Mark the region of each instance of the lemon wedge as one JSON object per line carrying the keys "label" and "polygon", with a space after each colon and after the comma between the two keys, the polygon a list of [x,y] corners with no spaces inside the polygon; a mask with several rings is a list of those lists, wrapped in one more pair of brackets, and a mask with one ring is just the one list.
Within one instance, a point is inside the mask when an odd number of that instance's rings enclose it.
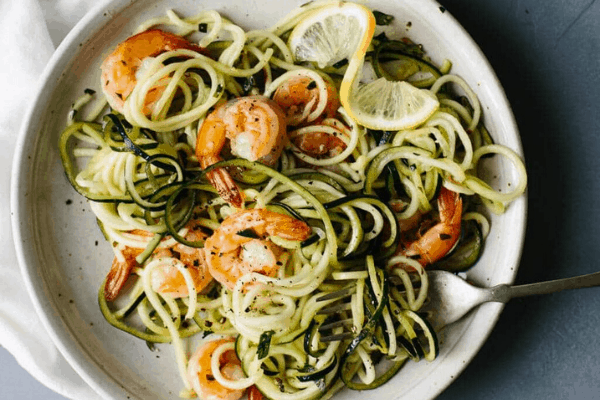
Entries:
{"label": "lemon wedge", "polygon": [[321,68],[333,65],[343,60],[348,60],[348,64],[340,89],[340,100],[347,113],[359,124],[371,129],[386,130],[395,130],[408,129],[422,124],[438,109],[439,103],[436,96],[428,90],[416,88],[407,82],[388,81],[383,78],[364,84],[359,82],[366,52],[372,40],[375,28],[375,19],[372,12],[361,4],[339,2],[319,8],[307,15],[296,25],[289,38],[289,45],[296,60],[300,62],[307,61],[316,63]]}

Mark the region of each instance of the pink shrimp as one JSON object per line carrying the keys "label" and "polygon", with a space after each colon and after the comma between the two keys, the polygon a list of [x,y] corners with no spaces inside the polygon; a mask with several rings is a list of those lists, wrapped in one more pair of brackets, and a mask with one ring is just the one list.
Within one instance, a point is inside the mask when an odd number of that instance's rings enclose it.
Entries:
{"label": "pink shrimp", "polygon": [[[197,135],[196,154],[202,168],[206,168],[222,160],[222,153],[228,139],[230,150],[233,155],[252,161],[258,161],[267,165],[273,165],[279,157],[287,139],[284,113],[277,104],[263,96],[250,96],[232,100],[218,107],[206,117]],[[207,177],[223,199],[237,208],[241,208],[243,204],[243,195],[227,170],[218,168],[208,173]]]}
{"label": "pink shrimp", "polygon": [[[200,248],[194,248],[178,243],[170,249],[164,249],[154,254],[154,257],[174,257],[179,259],[186,267],[192,278],[197,292],[201,291],[214,280],[208,271],[204,257],[204,251]],[[151,277],[152,288],[157,292],[168,295],[174,298],[184,297],[189,295],[189,291],[184,277],[176,267],[168,264],[163,264],[152,270]],[[190,230],[185,237],[186,240],[193,241],[197,241],[204,240],[207,236],[202,230]]]}
{"label": "pink shrimp", "polygon": [[288,120],[289,125],[297,126],[316,122],[324,117],[330,118],[335,116],[340,106],[339,96],[335,87],[325,80],[327,93],[327,103],[323,113],[317,120],[311,121],[306,121],[304,114],[308,115],[306,108],[310,107],[309,113],[315,110],[319,101],[319,90],[315,83],[310,77],[304,76],[297,76],[289,79],[280,85],[276,90],[273,96],[273,100],[285,110]]}
{"label": "pink shrimp", "polygon": [[419,238],[415,241],[409,244],[401,253],[406,256],[415,259],[424,266],[434,263],[442,258],[453,248],[460,236],[462,213],[462,200],[459,193],[454,192],[442,187],[438,199],[438,205],[440,222],[430,228]]}
{"label": "pink shrimp", "polygon": [[[185,49],[201,53],[205,50],[180,36],[157,29],[151,29],[130,37],[118,45],[114,51],[106,57],[101,66],[102,73],[101,78],[102,89],[111,107],[118,112],[123,113],[124,102],[134,89],[137,82],[136,74],[146,58],[155,57],[170,50]],[[163,87],[156,87],[150,90],[146,98],[146,106],[143,112],[148,115],[152,112],[152,104],[158,100],[163,92]]]}
{"label": "pink shrimp", "polygon": [[[191,274],[196,290],[200,291],[209,285],[213,279],[208,272],[202,249],[194,248],[178,243],[170,248],[158,248],[151,257],[170,257],[179,259]],[[115,257],[110,271],[107,276],[105,286],[105,299],[112,302],[124,287],[127,280],[134,268],[139,266],[136,257],[144,251],[140,248],[133,248],[125,246],[121,252],[124,260]],[[175,266],[164,264],[152,271],[151,280],[153,289],[160,293],[169,295],[174,298],[188,296],[188,289],[184,277]],[[190,225],[190,229],[185,238],[191,241],[198,241],[206,238],[206,234],[195,228],[193,221]],[[134,230],[130,233],[141,236],[152,236],[149,232],[141,230]]]}
{"label": "pink shrimp", "polygon": [[[287,257],[287,253],[278,246],[265,238],[270,235],[276,235],[288,240],[305,240],[311,235],[311,228],[304,222],[290,216],[263,209],[250,209],[237,212],[224,220],[221,225],[205,243],[205,256],[210,274],[219,282],[232,290],[238,279],[247,273],[256,272],[269,276],[274,276]],[[252,238],[238,234],[249,229],[259,238]]]}
{"label": "pink shrimp", "polygon": [[[239,400],[243,395],[245,390],[230,389],[221,385],[214,377],[211,365],[212,357],[215,350],[220,346],[227,343],[233,342],[234,338],[227,338],[210,341],[199,347],[189,361],[187,373],[188,379],[197,395],[200,399],[207,400]],[[220,371],[225,378],[234,380],[244,378],[244,374],[239,360],[234,350],[226,350],[219,359]]]}
{"label": "pink shrimp", "polygon": [[[278,87],[273,96],[273,100],[287,112],[287,124],[294,126],[317,125],[323,124],[325,119],[335,117],[340,105],[339,96],[335,87],[326,80],[327,101],[323,113],[314,120],[307,120],[309,114],[315,110],[320,99],[320,93],[314,81],[306,76],[296,76],[284,82]],[[314,131],[290,136],[291,141],[303,152],[313,157],[327,156],[331,157],[342,152],[346,147],[345,142],[338,137],[325,132]]]}

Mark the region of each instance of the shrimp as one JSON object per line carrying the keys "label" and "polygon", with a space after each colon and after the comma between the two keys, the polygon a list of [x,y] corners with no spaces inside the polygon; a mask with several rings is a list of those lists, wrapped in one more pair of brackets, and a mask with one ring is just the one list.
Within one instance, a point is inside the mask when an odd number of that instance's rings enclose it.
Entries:
{"label": "shrimp", "polygon": [[[136,259],[137,256],[143,252],[143,249],[125,247],[121,252],[123,259],[115,256],[110,270],[106,277],[104,291],[104,296],[107,301],[113,301],[118,295],[124,286],[134,267],[138,266]],[[130,231],[133,234],[143,235],[147,236],[148,232],[139,230]]]}
{"label": "shrimp", "polygon": [[[203,53],[203,49],[199,46],[190,42],[183,37],[157,29],[151,29],[130,37],[118,45],[114,51],[106,57],[101,66],[101,83],[102,89],[111,107],[119,113],[123,113],[124,103],[135,87],[137,80],[138,74],[143,67],[144,61],[150,57],[155,57],[165,52],[180,49],[185,49]],[[155,87],[149,91],[144,112],[147,116],[152,113],[152,104],[159,99],[163,91],[163,87]]]}
{"label": "shrimp", "polygon": [[[188,379],[197,395],[200,399],[207,400],[238,400],[243,396],[244,390],[229,389],[221,385],[214,377],[211,365],[212,354],[221,345],[234,341],[234,338],[227,338],[210,341],[199,347],[189,361],[187,371]],[[219,361],[220,371],[225,378],[233,380],[240,379],[245,377],[239,360],[236,355],[234,350],[227,350],[221,356]]]}
{"label": "shrimp", "polygon": [[[277,88],[273,96],[273,100],[280,105],[282,109],[287,110],[287,125],[298,126],[319,124],[328,125],[322,121],[326,118],[334,118],[340,106],[339,96],[335,87],[326,80],[327,101],[323,113],[315,119],[308,120],[309,114],[316,110],[319,100],[320,92],[313,80],[306,76],[296,76],[286,81]],[[329,133],[317,131],[312,131],[289,137],[293,143],[303,152],[313,157],[326,156],[332,157],[342,152],[346,147],[345,141]]]}
{"label": "shrimp", "polygon": [[434,263],[442,258],[453,248],[460,236],[462,213],[462,200],[459,193],[454,192],[442,186],[438,199],[438,205],[440,222],[430,228],[418,239],[410,244],[401,254],[414,259],[424,266]]}
{"label": "shrimp", "polygon": [[[203,250],[199,248],[194,248],[178,243],[170,249],[163,249],[156,253],[153,257],[174,257],[179,259],[186,267],[192,278],[197,292],[201,291],[211,283],[213,279],[207,269]],[[151,281],[153,290],[164,295],[168,295],[173,298],[177,298],[189,296],[189,291],[183,275],[175,266],[167,264],[159,266],[151,271]],[[191,230],[185,237],[186,240],[193,241],[199,241],[206,238],[206,234],[199,230]]]}
{"label": "shrimp", "polygon": [[262,400],[265,398],[264,397],[257,387],[254,385],[250,387],[249,387],[247,392],[248,396],[248,400]]}
{"label": "shrimp", "polygon": [[[313,123],[316,121],[306,121],[308,115],[315,110],[319,101],[319,90],[316,84],[310,77],[304,76],[296,76],[289,79],[277,88],[273,96],[273,100],[286,111],[288,125],[296,126],[308,123]],[[319,117],[334,117],[340,106],[339,96],[335,87],[326,80],[327,102],[323,114]]]}
{"label": "shrimp", "polygon": [[[178,243],[170,248],[159,248],[153,252],[152,258],[162,257],[177,258],[184,264],[192,277],[196,290],[200,291],[209,285],[213,279],[208,272],[202,249],[194,248]],[[105,286],[105,299],[112,302],[121,291],[134,268],[139,266],[136,258],[144,249],[125,246],[121,251],[123,258],[115,256],[111,269],[107,276]],[[151,280],[153,289],[162,294],[166,294],[174,298],[189,296],[187,285],[182,274],[172,265],[164,264],[152,271]],[[197,241],[202,240],[207,236],[203,232],[192,228],[184,237],[190,241]],[[152,236],[149,232],[141,230],[134,230],[129,233],[141,236]]]}
{"label": "shrimp", "polygon": [[[249,209],[237,212],[224,220],[221,225],[205,242],[205,256],[210,274],[219,282],[230,289],[234,288],[238,279],[247,273],[256,272],[269,276],[274,276],[287,259],[287,254],[283,249],[265,238],[270,235],[275,235],[288,240],[305,240],[311,235],[311,228],[304,222],[290,216],[263,209]],[[240,235],[241,232],[248,232],[249,229],[259,238],[254,238]]]}
{"label": "shrimp", "polygon": [[290,137],[291,141],[304,153],[312,157],[320,157],[322,156],[333,157],[343,152],[346,148],[346,143],[338,137],[325,132],[315,131],[317,132],[310,132]]}
{"label": "shrimp", "polygon": [[[224,149],[228,138],[231,154],[252,161],[258,161],[267,165],[273,165],[279,157],[287,139],[284,113],[276,103],[263,96],[249,96],[234,99],[218,107],[206,117],[199,130],[197,137],[196,154],[202,168],[206,168],[222,160],[221,154]],[[219,168],[208,173],[207,177],[222,198],[237,208],[241,208],[243,204],[243,196],[240,190],[227,170]]]}

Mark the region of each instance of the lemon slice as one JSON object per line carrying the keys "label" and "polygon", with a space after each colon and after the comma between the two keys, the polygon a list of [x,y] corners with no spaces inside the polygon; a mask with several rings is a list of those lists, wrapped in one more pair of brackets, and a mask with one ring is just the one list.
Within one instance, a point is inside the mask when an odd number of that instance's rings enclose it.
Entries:
{"label": "lemon slice", "polygon": [[356,56],[363,58],[372,38],[375,26],[375,20],[370,10],[360,4],[339,2],[319,8],[305,16],[294,28],[289,38],[289,45],[295,59],[300,62],[305,61],[316,62],[320,68],[333,65],[345,59],[349,61]]}
{"label": "lemon slice", "polygon": [[359,84],[365,55],[373,37],[375,26],[375,19],[370,9],[358,4],[340,2],[319,8],[305,16],[296,26],[289,37],[289,45],[296,61],[304,61],[315,62],[321,68],[333,65],[343,60],[348,59],[348,65],[340,89],[340,99],[343,106],[351,117],[358,123],[371,129],[390,130],[408,129],[424,122],[440,106],[436,96],[428,90],[416,88],[406,82],[393,82],[382,79],[366,84]]}
{"label": "lemon slice", "polygon": [[409,129],[419,125],[426,121],[439,107],[439,102],[436,96],[429,90],[417,88],[406,81],[389,81],[384,78],[380,78],[372,82],[356,86],[350,88],[349,97],[341,98],[342,103],[350,116],[359,123],[367,128],[381,130],[396,130]]}

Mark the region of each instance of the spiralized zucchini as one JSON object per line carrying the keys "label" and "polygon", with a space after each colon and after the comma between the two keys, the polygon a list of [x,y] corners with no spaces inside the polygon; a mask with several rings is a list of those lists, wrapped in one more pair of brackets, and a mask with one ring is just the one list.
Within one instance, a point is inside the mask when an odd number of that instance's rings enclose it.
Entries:
{"label": "spiralized zucchini", "polygon": [[[195,390],[185,374],[188,362],[183,339],[208,333],[233,336],[237,340],[217,348],[218,355],[234,348],[247,378],[235,382],[224,377],[213,359],[214,378],[226,388],[241,389],[254,385],[268,398],[285,400],[327,398],[345,386],[359,390],[375,388],[393,377],[407,360],[433,360],[439,351],[435,333],[419,310],[427,300],[428,279],[424,266],[400,251],[408,237],[402,221],[418,220],[435,214],[441,185],[465,197],[464,223],[471,222],[471,243],[480,246],[490,228],[486,210],[499,213],[526,190],[526,171],[518,153],[494,142],[484,125],[477,96],[460,77],[449,74],[450,64],[435,66],[419,46],[378,36],[366,58],[378,75],[391,79],[405,79],[438,95],[442,107],[423,124],[410,130],[395,132],[372,131],[355,123],[341,107],[335,117],[321,118],[327,97],[326,85],[340,80],[335,69],[319,70],[313,65],[297,65],[286,43],[286,34],[308,13],[330,2],[318,1],[299,8],[270,29],[247,32],[217,12],[209,10],[185,19],[171,11],[140,26],[138,32],[158,26],[197,41],[207,54],[186,50],[170,50],[152,59],[125,103],[123,116],[105,108],[106,101],[89,90],[76,103],[58,145],[66,175],[73,188],[88,199],[108,242],[112,245],[117,261],[125,262],[128,250],[136,249],[135,285],[114,301],[107,301],[104,282],[99,291],[99,307],[109,323],[151,344],[172,342],[187,397]],[[206,173],[221,167],[245,171],[236,178],[244,194],[246,208],[266,208],[308,222],[313,235],[301,244],[273,236],[269,239],[290,255],[274,277],[250,272],[239,279],[232,290],[214,283],[198,294],[191,276],[179,259],[152,255],[179,244],[202,249],[204,241],[187,239],[190,220],[209,236],[235,209],[221,199],[206,179]],[[220,101],[250,94],[273,95],[279,86],[296,77],[308,77],[318,89],[321,101],[307,106],[299,119],[288,128],[289,142],[274,168],[234,157],[202,170],[195,155],[196,133],[210,109]],[[507,192],[493,188],[478,175],[484,157],[504,157],[513,165],[518,179]],[[153,290],[151,273],[165,263],[176,265],[190,294],[178,300]],[[295,144],[294,139],[318,131],[341,138],[344,150],[333,156],[310,155]],[[159,83],[165,88],[150,115],[144,111],[146,95]],[[446,83],[457,85],[460,96],[451,91]],[[79,120],[82,110],[89,110],[87,119]]]}

